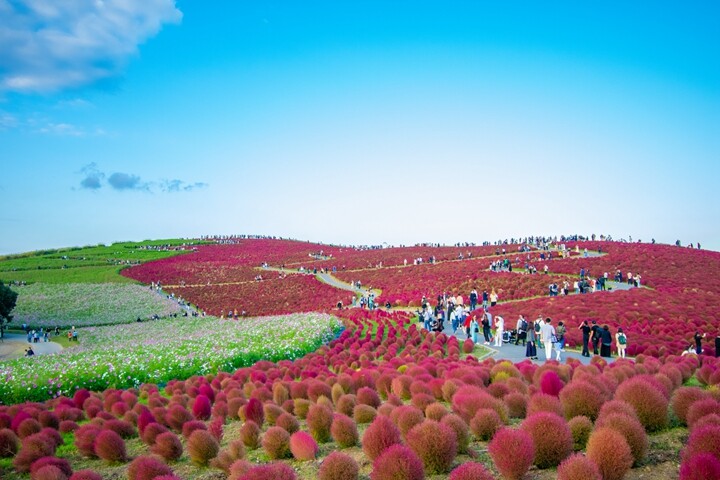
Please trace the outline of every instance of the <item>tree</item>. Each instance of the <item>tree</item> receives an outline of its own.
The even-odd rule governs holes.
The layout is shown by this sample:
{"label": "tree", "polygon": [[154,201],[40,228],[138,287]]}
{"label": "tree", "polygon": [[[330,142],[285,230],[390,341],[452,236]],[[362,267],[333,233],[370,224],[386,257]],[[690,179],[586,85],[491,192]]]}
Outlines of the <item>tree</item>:
{"label": "tree", "polygon": [[18,295],[19,294],[6,286],[0,280],[0,329],[4,329],[5,323],[9,323],[13,317],[10,313],[14,309]]}

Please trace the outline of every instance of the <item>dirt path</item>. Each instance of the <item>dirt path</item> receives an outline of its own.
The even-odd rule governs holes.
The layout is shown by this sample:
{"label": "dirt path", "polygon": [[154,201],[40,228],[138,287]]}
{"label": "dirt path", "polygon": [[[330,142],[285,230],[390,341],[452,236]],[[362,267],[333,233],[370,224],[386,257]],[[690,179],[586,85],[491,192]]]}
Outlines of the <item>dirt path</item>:
{"label": "dirt path", "polygon": [[0,343],[0,361],[10,360],[23,357],[27,348],[31,346],[36,355],[40,355],[60,352],[63,348],[61,345],[52,341],[35,343],[31,344],[27,342],[27,338],[24,334],[6,333],[2,343]]}

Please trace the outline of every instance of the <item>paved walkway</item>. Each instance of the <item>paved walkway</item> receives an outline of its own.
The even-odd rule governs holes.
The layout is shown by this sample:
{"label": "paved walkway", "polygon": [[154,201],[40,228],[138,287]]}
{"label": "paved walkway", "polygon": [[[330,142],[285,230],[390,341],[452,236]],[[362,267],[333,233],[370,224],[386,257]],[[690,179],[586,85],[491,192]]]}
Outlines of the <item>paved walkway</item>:
{"label": "paved walkway", "polygon": [[52,341],[28,344],[27,340],[27,336],[23,334],[13,333],[6,333],[2,343],[0,343],[0,361],[9,360],[23,357],[28,346],[32,345],[32,348],[36,355],[40,355],[60,352],[63,348],[61,345]]}

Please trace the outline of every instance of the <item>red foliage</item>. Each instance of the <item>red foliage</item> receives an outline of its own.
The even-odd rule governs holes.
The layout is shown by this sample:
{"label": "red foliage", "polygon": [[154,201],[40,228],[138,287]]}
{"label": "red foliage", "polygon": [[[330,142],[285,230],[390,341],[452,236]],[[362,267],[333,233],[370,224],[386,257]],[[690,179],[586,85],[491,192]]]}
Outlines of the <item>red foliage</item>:
{"label": "red foliage", "polygon": [[660,430],[667,427],[668,423],[668,408],[669,404],[668,400],[660,390],[644,378],[640,377],[633,377],[621,383],[618,387],[615,393],[615,398],[629,403],[635,410],[640,421],[646,430],[650,432]]}
{"label": "red foliage", "polygon": [[292,434],[299,430],[300,426],[298,421],[292,414],[285,412],[278,416],[275,422],[276,426],[283,428],[290,434]]}
{"label": "red foliage", "polygon": [[106,421],[103,425],[103,429],[112,430],[123,438],[131,438],[136,436],[137,432],[134,426],[128,422],[121,420],[114,419]]}
{"label": "red foliage", "polygon": [[449,414],[442,417],[440,423],[449,427],[455,432],[459,453],[465,453],[469,444],[470,438],[468,425],[458,416],[454,414]]}
{"label": "red foliage", "polygon": [[198,395],[195,399],[192,408],[192,413],[195,418],[199,420],[207,420],[210,418],[212,410],[212,405],[210,400],[207,396],[203,395]]}
{"label": "red foliage", "polygon": [[520,428],[529,433],[532,438],[535,445],[535,457],[534,462],[540,469],[557,466],[567,457],[573,452],[573,441],[572,434],[568,425],[563,418],[553,413],[547,412],[539,412],[527,417],[522,423]]}
{"label": "red foliage", "polygon": [[301,461],[310,461],[315,459],[318,453],[318,445],[314,438],[309,434],[303,431],[298,431],[291,435],[289,441],[290,451],[295,459]]}
{"label": "red foliage", "polygon": [[401,443],[401,432],[387,416],[378,416],[368,427],[365,432],[362,439],[362,447],[365,454],[371,460],[375,460],[385,450],[393,445]]}
{"label": "red foliage", "polygon": [[97,434],[94,444],[94,453],[100,458],[110,463],[126,461],[127,456],[125,443],[121,436],[114,431],[110,430],[103,430]]}
{"label": "red foliage", "polygon": [[333,420],[333,413],[331,409],[325,406],[318,404],[312,404],[309,409],[306,418],[306,422],[308,429],[312,436],[317,442],[322,443],[328,442],[330,439],[330,430]]}
{"label": "red foliage", "polygon": [[594,429],[587,443],[586,453],[587,457],[595,463],[600,471],[603,480],[621,480],[630,469],[633,463],[633,458],[631,450],[623,435],[614,429],[606,427],[603,427]]}
{"label": "red foliage", "polygon": [[373,480],[395,480],[399,479],[410,480],[423,480],[425,476],[423,468],[423,463],[413,450],[403,445],[397,444],[389,447],[380,454],[373,462],[373,469],[370,478]]}
{"label": "red foliage", "polygon": [[240,430],[240,436],[245,446],[252,450],[258,448],[260,444],[259,440],[260,436],[260,428],[255,422],[251,421],[246,421],[243,425]]}
{"label": "red foliage", "polygon": [[357,426],[354,420],[343,414],[335,414],[331,425],[330,432],[333,439],[338,445],[341,448],[348,448],[357,445],[359,437]]}
{"label": "red foliage", "polygon": [[357,480],[359,473],[359,467],[357,463],[351,456],[337,451],[332,451],[323,461],[320,466],[318,473],[318,480]]}
{"label": "red foliage", "polygon": [[690,456],[684,460],[680,467],[680,471],[679,480],[703,480],[720,478],[720,459],[711,454],[705,453],[700,453]]}
{"label": "red foliage", "polygon": [[182,443],[176,434],[168,431],[159,435],[155,439],[155,443],[150,448],[151,452],[162,457],[167,461],[173,461],[177,460],[182,456],[183,450]]}
{"label": "red foliage", "polygon": [[55,452],[55,447],[53,442],[40,433],[24,438],[21,443],[21,448],[13,460],[12,464],[16,471],[20,473],[28,473],[32,464],[37,460],[43,457],[53,456]]}
{"label": "red foliage", "polygon": [[452,464],[458,452],[457,438],[454,431],[446,425],[432,420],[425,420],[424,422],[412,428],[406,435],[406,441],[408,445],[421,459],[424,465],[426,472],[432,474],[448,473]]}
{"label": "red foliage", "polygon": [[38,476],[37,471],[47,466],[52,466],[58,469],[64,476],[66,478],[70,477],[73,473],[73,471],[68,461],[65,459],[54,457],[43,457],[33,462],[30,468],[31,477],[32,479],[34,474],[40,478],[44,477],[42,475]]}
{"label": "red foliage", "polygon": [[720,402],[712,398],[704,398],[696,401],[690,406],[686,415],[686,419],[688,426],[692,429],[696,421],[706,415],[720,413]]}
{"label": "red foliage", "polygon": [[154,444],[156,437],[161,434],[169,431],[167,427],[158,423],[152,423],[147,425],[143,433],[142,438],[143,442],[148,445]]}
{"label": "red foliage", "polygon": [[687,424],[687,414],[690,407],[695,401],[707,398],[707,393],[699,387],[679,387],[673,394],[671,398],[671,406],[673,411],[682,424]]}
{"label": "red foliage", "polygon": [[208,464],[211,460],[217,456],[219,452],[219,444],[216,438],[209,432],[205,430],[195,430],[188,439],[186,447],[188,455],[194,464],[203,466]]}
{"label": "red foliage", "polygon": [[75,432],[75,437],[74,444],[79,453],[83,456],[90,457],[96,457],[94,448],[96,436],[100,433],[101,429],[97,426],[93,424],[87,424],[78,428]]}
{"label": "red foliage", "polygon": [[648,440],[647,435],[642,425],[636,418],[620,413],[616,413],[603,416],[596,423],[596,428],[601,427],[608,427],[616,430],[623,435],[630,448],[635,464],[640,463],[644,458],[647,452],[648,446]]}
{"label": "red foliage", "polygon": [[585,447],[590,434],[593,428],[593,423],[588,417],[582,416],[577,416],[570,419],[568,423],[573,439],[573,450],[578,451],[583,450]]}
{"label": "red foliage", "polygon": [[262,437],[262,445],[269,458],[274,459],[282,459],[290,456],[290,436],[287,431],[279,427],[274,426],[269,428]]}
{"label": "red foliage", "polygon": [[354,407],[353,412],[353,417],[357,424],[367,424],[372,422],[376,418],[377,414],[376,409],[369,405],[363,404],[359,404]]}
{"label": "red foliage", "polygon": [[711,454],[720,460],[720,426],[714,425],[704,425],[691,430],[686,446],[683,450],[682,455],[683,460],[688,459],[694,455],[701,453],[707,453]]}
{"label": "red foliage", "polygon": [[171,468],[161,461],[154,457],[148,456],[140,456],[131,462],[127,471],[128,480],[154,480],[155,477],[166,475],[172,475],[173,473]]}
{"label": "red foliage", "polygon": [[504,425],[501,419],[495,410],[487,408],[483,408],[478,410],[470,422],[470,429],[478,440],[483,441],[487,441],[491,439],[500,428]]}
{"label": "red foliage", "polygon": [[600,471],[594,462],[584,455],[580,454],[574,454],[567,458],[558,466],[557,473],[557,480],[603,480]]}
{"label": "red foliage", "polygon": [[295,471],[287,464],[280,462],[275,462],[269,464],[252,467],[248,469],[242,474],[236,477],[232,475],[228,478],[231,480],[296,480],[297,477]]}
{"label": "red foliage", "polygon": [[574,380],[564,387],[560,392],[559,396],[565,417],[569,419],[580,415],[585,416],[594,421],[598,415],[603,402],[603,398],[599,389],[587,381],[581,380]]}
{"label": "red foliage", "polygon": [[247,421],[251,421],[258,425],[258,426],[262,426],[265,420],[263,405],[259,400],[255,398],[251,398],[242,408],[242,418]]}
{"label": "red foliage", "polygon": [[475,462],[467,462],[454,469],[449,475],[448,480],[495,480],[492,475],[483,464]]}
{"label": "red foliage", "polygon": [[5,458],[14,456],[17,452],[20,444],[20,441],[15,432],[8,428],[0,429],[0,458]]}
{"label": "red foliage", "polygon": [[532,437],[524,430],[508,428],[506,427],[498,431],[488,445],[488,451],[497,469],[506,480],[520,480],[528,470],[532,464],[535,457],[535,447]]}
{"label": "red foliage", "polygon": [[101,475],[91,470],[81,470],[77,471],[71,476],[69,480],[103,480]]}

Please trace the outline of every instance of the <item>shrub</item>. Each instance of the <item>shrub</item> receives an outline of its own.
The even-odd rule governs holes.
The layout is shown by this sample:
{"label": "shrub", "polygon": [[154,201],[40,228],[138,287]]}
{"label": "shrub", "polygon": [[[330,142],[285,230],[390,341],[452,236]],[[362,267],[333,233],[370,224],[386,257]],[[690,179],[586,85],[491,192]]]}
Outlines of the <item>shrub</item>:
{"label": "shrub", "polygon": [[320,466],[318,473],[318,480],[357,480],[359,473],[359,467],[357,463],[351,456],[334,450],[333,452],[325,458]]}
{"label": "shrub", "polygon": [[42,430],[42,426],[39,421],[33,418],[27,418],[20,422],[17,428],[17,434],[20,439],[22,439],[31,435],[38,433]]}
{"label": "shrub", "polygon": [[448,473],[458,451],[456,435],[452,429],[446,425],[432,420],[425,420],[424,422],[412,428],[406,435],[406,441],[408,445],[420,457],[427,473]]}
{"label": "shrub", "polygon": [[38,420],[43,427],[48,427],[53,428],[57,430],[60,422],[57,416],[53,412],[47,411],[41,411],[38,416]]}
{"label": "shrub", "polygon": [[8,428],[4,428],[0,430],[0,458],[4,458],[13,457],[17,453],[20,441],[14,431]]}
{"label": "shrub", "polygon": [[423,480],[425,476],[423,468],[423,463],[413,450],[400,444],[396,444],[389,447],[379,456],[373,461],[373,469],[370,478],[373,480]]}
{"label": "shrub", "polygon": [[337,412],[349,416],[353,415],[353,410],[357,403],[356,396],[352,394],[342,394],[338,399],[336,403],[336,408]]}
{"label": "shrub", "polygon": [[362,404],[357,404],[353,410],[353,417],[357,424],[367,424],[371,423],[376,418],[377,414],[377,410],[370,405]]}
{"label": "shrub", "polygon": [[293,401],[294,407],[294,412],[297,417],[301,419],[305,419],[307,415],[309,409],[312,404],[309,400],[300,398]]}
{"label": "shrub", "polygon": [[708,453],[699,453],[690,456],[680,465],[679,480],[703,480],[720,478],[720,459]]}
{"label": "shrub", "polygon": [[251,398],[241,409],[242,413],[241,417],[247,421],[252,421],[258,425],[258,426],[262,426],[265,420],[263,405],[259,400],[255,398]]}
{"label": "shrub", "polygon": [[594,430],[589,439],[586,450],[586,455],[597,465],[603,480],[621,480],[630,469],[633,463],[633,458],[631,450],[624,437],[617,431],[611,428],[605,427],[601,427]]}
{"label": "shrub", "polygon": [[596,422],[596,427],[608,427],[614,429],[623,435],[630,448],[635,464],[639,464],[645,456],[648,448],[648,440],[647,435],[642,425],[636,418],[620,413],[615,413],[604,416]]}
{"label": "shrub", "polygon": [[59,427],[58,429],[60,433],[67,433],[76,431],[79,427],[79,426],[76,422],[68,420],[64,420],[60,422]]}
{"label": "shrub", "polygon": [[131,438],[137,436],[137,431],[133,425],[123,420],[114,419],[106,421],[103,425],[103,429],[108,430],[112,430],[123,438]]}
{"label": "shrub", "polygon": [[341,414],[335,414],[331,425],[330,432],[333,439],[338,445],[341,448],[346,448],[353,447],[358,444],[359,436],[356,424],[352,419],[345,415]]}
{"label": "shrub", "polygon": [[196,430],[207,430],[207,425],[203,422],[199,420],[194,420],[184,423],[181,430],[184,438],[186,439]]}
{"label": "shrub", "polygon": [[42,429],[40,433],[47,439],[51,441],[56,449],[57,448],[65,443],[61,435],[57,430],[47,427]]}
{"label": "shrub", "polygon": [[273,403],[268,402],[263,405],[264,415],[267,422],[274,425],[278,416],[286,412],[281,407]]}
{"label": "shrub", "polygon": [[584,455],[580,454],[574,454],[567,458],[558,466],[557,473],[557,480],[603,480],[600,471],[594,462]]}
{"label": "shrub", "polygon": [[660,430],[666,428],[668,424],[668,409],[669,403],[663,392],[657,387],[644,378],[633,377],[621,383],[618,387],[615,393],[615,398],[626,401],[634,408],[641,423],[647,431],[651,432]]}
{"label": "shrub", "polygon": [[391,446],[401,442],[401,434],[399,430],[389,418],[385,416],[378,416],[368,427],[365,432],[362,439],[362,448],[367,457],[371,460],[375,460],[383,451]]}
{"label": "shrub", "polygon": [[432,420],[440,421],[443,416],[449,413],[445,406],[438,402],[434,402],[425,408],[425,417]]}
{"label": "shrub", "polygon": [[707,398],[707,393],[699,387],[679,387],[673,394],[671,398],[671,406],[675,416],[679,419],[681,424],[687,425],[687,421],[686,417],[689,409],[694,402],[702,399]]}
{"label": "shrub", "polygon": [[568,425],[563,418],[553,413],[547,412],[540,412],[527,417],[519,427],[529,433],[532,438],[535,445],[535,458],[534,462],[540,469],[556,466],[572,453],[573,449],[573,441],[572,434]]}
{"label": "shrub", "polygon": [[131,462],[127,471],[128,480],[153,480],[156,476],[172,475],[173,471],[164,463],[155,457],[149,456],[140,456]]}
{"label": "shrub", "polygon": [[298,431],[290,436],[289,441],[290,450],[294,458],[301,461],[310,461],[316,458],[318,451],[318,445],[311,435],[303,431]]}
{"label": "shrub", "polygon": [[713,455],[720,460],[720,426],[714,425],[704,425],[699,427],[692,429],[685,448],[682,453],[683,460],[687,459],[696,454],[703,453],[708,453]]}
{"label": "shrub", "polygon": [[542,373],[540,379],[539,384],[541,392],[545,394],[550,395],[557,397],[562,389],[564,385],[558,374],[552,370],[547,370]]}
{"label": "shrub", "polygon": [[168,426],[175,432],[181,432],[183,424],[194,419],[191,413],[186,410],[182,405],[176,404],[172,404],[168,409],[165,415],[165,420]]}
{"label": "shrub", "polygon": [[603,398],[600,390],[586,381],[576,380],[565,386],[559,394],[560,401],[564,412],[565,418],[569,419],[578,416],[585,416],[594,421],[597,417],[603,402]]}
{"label": "shrub", "polygon": [[689,408],[686,416],[687,424],[691,429],[694,427],[694,423],[700,418],[709,414],[717,414],[720,410],[720,402],[719,402],[712,398],[708,398],[700,400],[693,403]]}
{"label": "shrub", "polygon": [[25,438],[22,441],[20,450],[14,458],[12,463],[15,470],[20,473],[28,473],[32,464],[37,460],[43,457],[53,456],[55,452],[54,443],[39,433]]}
{"label": "shrub", "polygon": [[503,401],[496,398],[479,388],[472,386],[466,386],[458,389],[452,399],[452,410],[463,418],[468,423],[480,408],[491,408],[496,411],[504,423],[508,421],[508,411]]}
{"label": "shrub", "polygon": [[114,430],[103,430],[96,435],[94,446],[95,455],[109,463],[120,462],[124,462],[127,458],[125,442]]}
{"label": "shrub", "polygon": [[475,462],[467,462],[454,469],[449,475],[448,480],[495,480],[492,475],[483,464]]}
{"label": "shrub", "polygon": [[483,441],[489,441],[493,436],[504,424],[495,410],[487,408],[483,408],[478,410],[474,417],[470,420],[470,429],[478,440]]}
{"label": "shrub", "polygon": [[550,412],[564,418],[564,413],[562,405],[558,397],[543,393],[536,393],[531,396],[527,406],[526,413],[528,417],[540,412]]}
{"label": "shrub", "polygon": [[259,440],[260,436],[260,428],[255,422],[251,421],[246,421],[243,425],[240,430],[240,437],[246,447],[251,450],[258,448],[260,444]]}
{"label": "shrub", "polygon": [[287,431],[279,427],[274,427],[269,428],[262,437],[262,446],[270,459],[282,459],[290,456],[290,436]]}
{"label": "shrub", "polygon": [[198,395],[195,399],[193,403],[192,409],[192,413],[195,418],[199,420],[207,420],[210,418],[212,410],[212,405],[210,400],[207,396],[203,395]]}
{"label": "shrub", "polygon": [[167,461],[173,461],[177,460],[182,456],[183,450],[182,443],[176,434],[169,432],[162,433],[155,438],[155,443],[150,448],[151,452],[162,457]]}
{"label": "shrub", "polygon": [[103,480],[101,475],[91,470],[84,470],[76,471],[68,480]]}
{"label": "shrub", "polygon": [[154,444],[156,438],[159,434],[164,433],[169,431],[167,427],[158,423],[152,423],[147,425],[143,433],[142,438],[143,442],[148,445]]}
{"label": "shrub", "polygon": [[251,467],[241,475],[237,477],[229,476],[230,480],[296,480],[297,477],[295,471],[287,464],[280,462],[275,462],[269,464]]}
{"label": "shrub", "polygon": [[219,444],[216,438],[209,432],[205,430],[195,430],[187,440],[186,448],[187,448],[188,455],[193,463],[203,466],[207,465],[209,461],[216,457],[219,451]]}
{"label": "shrub", "polygon": [[408,405],[404,405],[398,407],[392,411],[390,417],[404,436],[411,428],[418,424],[423,422],[425,419],[423,412],[415,407]]}
{"label": "shrub", "polygon": [[440,421],[440,423],[446,425],[452,429],[455,433],[458,447],[458,453],[466,453],[470,441],[469,428],[467,424],[457,415],[453,414],[450,414],[443,417]]}
{"label": "shrub", "polygon": [[314,404],[310,406],[306,419],[306,424],[310,433],[317,442],[322,443],[328,442],[330,439],[330,429],[333,419],[333,411],[322,405]]}
{"label": "shrub", "polygon": [[612,413],[622,413],[633,417],[638,419],[637,414],[635,410],[632,405],[624,401],[620,400],[611,400],[604,403],[599,412],[598,418],[602,418],[603,416],[608,415]]}
{"label": "shrub", "polygon": [[511,392],[503,398],[503,400],[508,408],[509,416],[512,418],[524,418],[526,415],[527,406],[528,402],[528,398],[525,394],[517,392]]}
{"label": "shrub", "polygon": [[101,429],[95,425],[91,424],[85,424],[76,430],[74,436],[75,437],[74,444],[79,453],[83,456],[88,457],[96,457],[94,446],[96,436],[100,433]]}
{"label": "shrub", "polygon": [[376,391],[368,387],[362,387],[357,391],[356,395],[356,399],[358,404],[368,405],[376,409],[380,406],[381,402],[380,397]]}
{"label": "shrub", "polygon": [[593,423],[588,417],[582,416],[577,416],[570,419],[568,423],[573,439],[573,451],[579,451],[585,449],[588,439],[593,428]]}
{"label": "shrub", "polygon": [[61,469],[53,465],[46,465],[32,472],[30,476],[30,480],[66,480],[70,477],[64,473]]}
{"label": "shrub", "polygon": [[535,457],[535,449],[532,437],[525,430],[515,429],[506,427],[499,430],[492,439],[488,446],[488,451],[497,469],[506,480],[518,480],[522,478],[531,466]]}
{"label": "shrub", "polygon": [[39,470],[47,466],[51,466],[57,468],[65,478],[69,478],[73,473],[72,469],[68,461],[65,459],[54,457],[42,457],[34,462],[30,467],[31,479],[38,478],[46,478],[45,475],[37,473]]}

